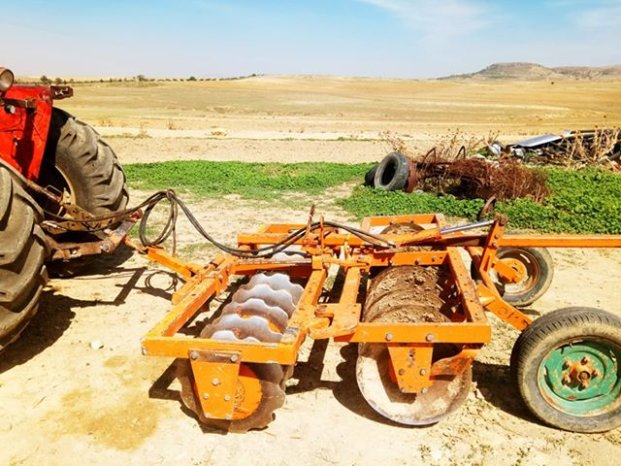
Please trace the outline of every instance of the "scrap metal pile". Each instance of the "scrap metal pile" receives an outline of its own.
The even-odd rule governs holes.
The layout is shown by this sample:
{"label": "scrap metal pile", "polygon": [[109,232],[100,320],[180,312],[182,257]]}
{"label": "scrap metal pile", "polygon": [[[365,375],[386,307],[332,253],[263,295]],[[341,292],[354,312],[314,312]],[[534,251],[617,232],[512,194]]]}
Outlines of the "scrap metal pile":
{"label": "scrap metal pile", "polygon": [[560,135],[547,134],[515,143],[506,146],[496,140],[487,147],[489,154],[496,157],[509,156],[519,159],[529,164],[540,165],[557,165],[578,168],[590,165],[598,165],[616,170],[621,170],[621,128],[607,128],[578,131],[566,131]]}
{"label": "scrap metal pile", "polygon": [[566,132],[561,135],[544,135],[506,146],[496,141],[474,151],[469,151],[462,145],[455,155],[446,150],[433,148],[422,157],[408,157],[404,153],[402,144],[368,172],[365,178],[366,185],[391,191],[425,191],[439,193],[450,193],[462,198],[510,200],[518,198],[529,198],[539,202],[550,194],[546,173],[533,166],[553,165],[577,168],[592,165],[602,166],[615,170],[621,170],[621,128],[608,129]]}
{"label": "scrap metal pile", "polygon": [[467,158],[463,156],[453,160],[446,160],[436,156],[436,152],[433,148],[421,161],[415,161],[398,152],[394,152],[385,157],[380,164],[372,169],[367,175],[367,184],[379,188],[393,191],[400,190],[411,192],[417,190],[453,194],[459,197],[488,199],[494,197],[499,200],[508,200],[526,197],[539,201],[543,200],[550,192],[546,184],[547,175],[543,172],[526,167],[514,159],[507,158],[491,161],[482,157]]}

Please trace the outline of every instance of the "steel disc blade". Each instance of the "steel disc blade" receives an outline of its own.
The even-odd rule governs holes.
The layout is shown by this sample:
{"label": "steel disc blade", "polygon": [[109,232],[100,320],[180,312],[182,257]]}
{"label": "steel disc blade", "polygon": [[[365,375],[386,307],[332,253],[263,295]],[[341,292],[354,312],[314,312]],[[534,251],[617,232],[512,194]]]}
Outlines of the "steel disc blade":
{"label": "steel disc blade", "polygon": [[[466,399],[471,385],[472,373],[470,365],[462,372],[451,378],[441,377],[432,380],[432,384],[425,393],[412,394],[401,392],[394,378],[388,347],[384,344],[368,344],[359,344],[359,354],[356,370],[357,381],[362,395],[372,408],[384,417],[405,425],[427,425],[435,423],[459,408]],[[447,275],[445,270],[432,267],[412,266],[390,267],[379,274],[370,288],[365,305],[364,318],[366,322],[416,323],[445,322],[451,320],[440,311],[446,310],[447,304],[442,297],[442,291],[446,286]],[[449,358],[459,353],[460,349],[457,345],[441,344],[433,347],[433,365],[441,365]]]}
{"label": "steel disc blade", "polygon": [[[202,424],[221,430],[227,430],[231,432],[246,432],[252,429],[260,429],[266,427],[274,418],[273,412],[284,404],[285,398],[285,392],[281,386],[281,382],[284,376],[282,366],[275,364],[256,364],[248,365],[251,371],[246,371],[247,375],[239,377],[236,393],[234,399],[234,412],[233,416],[242,418],[231,420],[212,419],[204,416],[200,403],[195,394],[193,377],[189,361],[179,360],[177,364],[177,377],[181,385],[181,400],[186,407],[196,414]],[[260,386],[260,400],[251,413],[243,410],[247,387],[244,377],[255,377]]]}
{"label": "steel disc blade", "polygon": [[412,394],[401,393],[397,384],[390,378],[390,357],[386,345],[378,344],[360,344],[359,349],[359,356],[357,361],[356,372],[357,381],[362,395],[372,408],[383,416],[397,423],[408,425],[425,425],[434,424],[458,409],[467,398],[472,378],[471,366],[451,380],[435,380],[426,393]]}

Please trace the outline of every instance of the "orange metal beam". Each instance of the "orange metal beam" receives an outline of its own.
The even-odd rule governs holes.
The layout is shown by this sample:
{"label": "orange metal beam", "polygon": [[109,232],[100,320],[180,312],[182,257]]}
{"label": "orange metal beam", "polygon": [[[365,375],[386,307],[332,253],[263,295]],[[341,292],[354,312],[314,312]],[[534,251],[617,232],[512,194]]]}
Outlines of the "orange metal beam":
{"label": "orange metal beam", "polygon": [[243,341],[229,341],[190,337],[179,335],[172,337],[147,335],[142,341],[143,354],[153,356],[164,356],[178,358],[187,358],[190,351],[195,350],[215,352],[234,352],[240,354],[240,361],[262,363],[275,362],[285,365],[295,364],[299,347],[303,339],[302,333],[293,331],[289,334],[291,342],[285,343],[259,343]]}
{"label": "orange metal beam", "polygon": [[[154,247],[149,247],[145,249],[147,257],[152,261],[157,262],[174,271],[186,279],[191,277],[204,269],[204,267],[185,261],[173,256],[162,249]],[[214,262],[218,260],[223,261],[224,257],[220,255]]]}
{"label": "orange metal beam", "polygon": [[412,323],[372,323],[360,322],[351,335],[340,337],[339,341],[378,343],[382,342],[401,343],[452,343],[475,344],[488,343],[491,338],[491,328],[489,324],[471,323]]}
{"label": "orange metal beam", "polygon": [[173,335],[199,311],[209,298],[218,293],[227,286],[228,278],[229,274],[227,268],[230,262],[224,261],[219,268],[203,276],[202,274],[191,279],[196,285],[190,290],[186,290],[187,294],[176,304],[172,308],[170,312],[148,332],[145,338],[162,335],[169,336]]}
{"label": "orange metal beam", "polygon": [[487,318],[483,307],[480,300],[469,272],[466,268],[458,250],[454,248],[448,248],[448,262],[461,298],[463,308],[466,315],[471,321],[481,323],[487,323]]}
{"label": "orange metal beam", "polygon": [[621,247],[621,235],[567,235],[563,234],[555,235],[528,235],[506,234],[498,240],[498,247],[544,247],[567,248],[612,248]]}

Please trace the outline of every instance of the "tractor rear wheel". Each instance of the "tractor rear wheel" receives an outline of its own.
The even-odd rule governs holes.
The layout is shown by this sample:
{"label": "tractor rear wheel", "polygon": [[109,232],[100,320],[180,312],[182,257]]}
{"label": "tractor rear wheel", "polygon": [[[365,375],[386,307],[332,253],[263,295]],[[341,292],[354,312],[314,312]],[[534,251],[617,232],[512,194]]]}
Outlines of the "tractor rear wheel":
{"label": "tractor rear wheel", "polygon": [[128,194],[125,175],[113,150],[92,127],[61,110],[54,107],[52,115],[43,166],[41,168],[39,183],[44,186],[51,186],[61,191],[67,191],[73,202],[93,215],[105,215],[125,208],[128,201]]}
{"label": "tractor rear wheel", "polygon": [[46,280],[46,271],[44,262],[47,251],[43,232],[38,224],[41,220],[42,213],[38,205],[26,192],[17,175],[13,174],[11,170],[0,164],[0,351],[17,338],[38,310],[39,299]]}
{"label": "tractor rear wheel", "polygon": [[[113,150],[92,127],[78,120],[62,110],[54,108],[52,116],[45,154],[38,182],[41,186],[54,188],[59,192],[69,196],[70,201],[93,215],[106,215],[126,208],[128,201],[128,194],[125,175]],[[93,260],[94,256],[87,256],[67,262],[54,262],[50,264],[50,274],[61,276],[70,276],[76,274]],[[71,232],[60,235],[57,241],[77,243],[98,240],[94,235],[86,232]],[[40,200],[45,210],[57,215],[63,214],[59,206]]]}

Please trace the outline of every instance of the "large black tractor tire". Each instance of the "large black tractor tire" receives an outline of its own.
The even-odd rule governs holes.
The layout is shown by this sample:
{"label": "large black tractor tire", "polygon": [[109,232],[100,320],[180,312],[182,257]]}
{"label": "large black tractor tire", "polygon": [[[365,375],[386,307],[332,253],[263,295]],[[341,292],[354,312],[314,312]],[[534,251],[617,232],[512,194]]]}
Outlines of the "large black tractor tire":
{"label": "large black tractor tire", "polygon": [[[106,215],[126,208],[128,201],[128,193],[125,175],[116,155],[112,149],[93,128],[60,109],[54,108],[52,115],[46,150],[38,184],[54,187],[57,191],[69,193],[72,202],[94,215]],[[76,260],[50,263],[49,269],[51,274],[57,276],[71,276],[82,271],[96,257],[87,255]],[[70,232],[55,239],[60,242],[84,242],[98,240],[93,235],[85,232]],[[44,203],[45,210],[57,214],[61,213],[59,209]]]}
{"label": "large black tractor tire", "polygon": [[5,166],[0,163],[0,351],[17,338],[38,310],[39,300],[47,278],[44,262],[47,254],[45,236],[39,224],[42,218],[42,213],[38,205],[27,193],[18,176]]}
{"label": "large black tractor tire", "polygon": [[93,128],[60,109],[54,108],[51,121],[43,164],[40,176],[40,184],[53,186],[61,191],[66,190],[78,206],[95,215],[103,215],[123,209],[127,206],[128,194],[125,175],[115,153]]}

